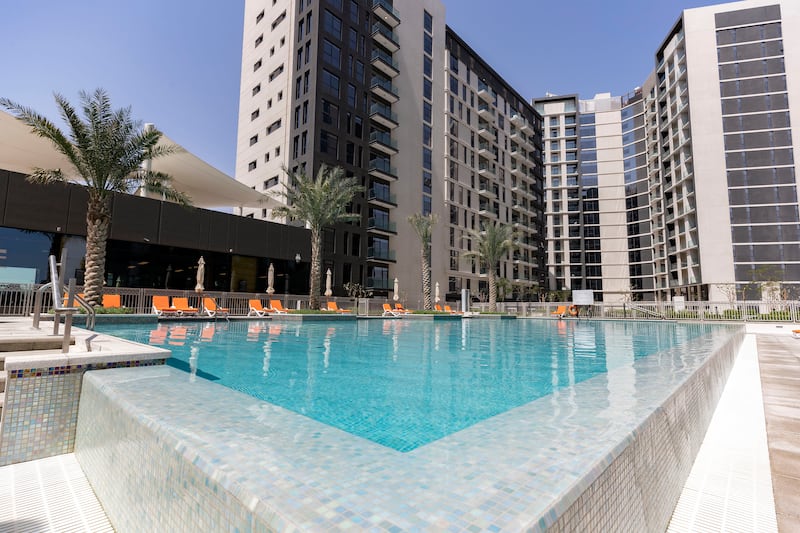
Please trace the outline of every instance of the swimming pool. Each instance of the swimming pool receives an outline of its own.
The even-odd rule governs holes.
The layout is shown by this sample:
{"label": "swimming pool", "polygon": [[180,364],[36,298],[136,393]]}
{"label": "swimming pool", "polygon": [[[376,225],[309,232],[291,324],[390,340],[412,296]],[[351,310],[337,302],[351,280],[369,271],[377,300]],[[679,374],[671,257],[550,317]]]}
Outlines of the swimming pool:
{"label": "swimming pool", "polygon": [[363,320],[342,322],[292,323],[274,321],[162,323],[155,327],[138,325],[98,326],[98,331],[173,350],[168,364],[239,391],[396,450],[408,452],[494,416],[648,356],[685,344],[719,327],[700,324],[668,324],[591,321],[486,320],[467,321]]}
{"label": "swimming pool", "polygon": [[[505,325],[454,321],[441,329],[408,319],[393,336],[394,321],[373,321],[387,331],[382,358],[430,363],[410,367],[425,378],[482,375],[483,365],[496,359],[499,370],[493,381],[507,382],[512,375],[547,376],[553,392],[475,423],[463,429],[403,452],[219,384],[228,372],[238,372],[232,360],[247,357],[235,344],[218,369],[203,363],[211,357],[205,346],[224,342],[223,328],[249,333],[261,350],[259,373],[277,376],[283,367],[273,341],[265,364],[264,349],[271,322],[265,320],[256,336],[257,323],[182,324],[129,333],[170,347],[195,349],[195,358],[177,364],[187,371],[171,367],[123,368],[86,372],[82,385],[74,452],[111,520],[120,530],[387,531],[664,531],[744,336],[741,326],[522,320],[516,325],[527,333],[511,355],[499,349]],[[312,394],[332,368],[342,364],[339,345],[358,352],[358,332],[371,341],[378,336],[372,325],[355,324],[349,338],[337,327],[332,334],[307,335],[309,324],[282,323],[280,336],[305,348],[296,356],[306,363],[289,379],[307,406],[324,403]],[[552,343],[549,362],[526,374],[516,357],[534,346]],[[434,351],[423,361],[421,346],[437,347],[458,353],[457,362]],[[383,390],[403,391],[411,381],[398,380]],[[582,369],[597,366],[608,370],[587,378]],[[655,337],[665,349],[646,356]],[[197,379],[202,373],[218,380]]]}

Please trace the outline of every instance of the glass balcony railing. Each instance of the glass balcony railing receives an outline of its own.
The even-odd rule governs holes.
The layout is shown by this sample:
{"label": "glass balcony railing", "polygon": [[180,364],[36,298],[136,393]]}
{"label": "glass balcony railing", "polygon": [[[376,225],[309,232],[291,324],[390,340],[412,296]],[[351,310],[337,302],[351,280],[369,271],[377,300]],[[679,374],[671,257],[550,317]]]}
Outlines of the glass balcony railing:
{"label": "glass balcony railing", "polygon": [[390,3],[385,0],[373,0],[372,5],[373,9],[380,7],[381,8],[392,14],[395,18],[399,20],[400,18],[399,14]]}
{"label": "glass balcony railing", "polygon": [[394,195],[389,192],[382,189],[370,189],[368,193],[368,200],[375,200],[393,204],[397,205],[396,204],[396,195]]}
{"label": "glass balcony railing", "polygon": [[390,147],[397,150],[397,142],[393,139],[389,133],[378,131],[374,131],[370,133],[370,142],[377,142]]}
{"label": "glass balcony railing", "polygon": [[368,277],[367,280],[367,288],[374,289],[390,289],[390,283],[388,279],[384,278],[376,278]]}
{"label": "glass balcony railing", "polygon": [[395,260],[395,254],[394,250],[389,250],[385,248],[377,247],[368,247],[367,254],[368,258],[375,259],[391,260]]}
{"label": "glass balcony railing", "polygon": [[396,232],[396,225],[395,223],[385,219],[373,217],[368,218],[368,229],[377,229],[392,232]]}
{"label": "glass balcony railing", "polygon": [[377,77],[373,77],[371,80],[371,88],[375,88],[378,87],[398,97],[398,91],[396,87],[394,87],[392,83],[386,80],[383,80]]}
{"label": "glass balcony railing", "polygon": [[372,36],[380,35],[392,43],[396,46],[399,46],[399,40],[396,34],[392,31],[385,27],[379,23],[377,23],[372,26]]}
{"label": "glass balcony railing", "polygon": [[388,160],[384,159],[372,159],[369,164],[369,170],[382,172],[396,177],[397,173],[396,168],[391,166]]}
{"label": "glass balcony railing", "polygon": [[392,112],[390,107],[382,104],[375,103],[371,105],[370,110],[370,115],[379,115],[397,124],[397,114]]}
{"label": "glass balcony railing", "polygon": [[378,49],[374,49],[371,56],[371,60],[374,61],[378,60],[382,61],[394,69],[399,71],[399,64],[393,57],[382,50]]}

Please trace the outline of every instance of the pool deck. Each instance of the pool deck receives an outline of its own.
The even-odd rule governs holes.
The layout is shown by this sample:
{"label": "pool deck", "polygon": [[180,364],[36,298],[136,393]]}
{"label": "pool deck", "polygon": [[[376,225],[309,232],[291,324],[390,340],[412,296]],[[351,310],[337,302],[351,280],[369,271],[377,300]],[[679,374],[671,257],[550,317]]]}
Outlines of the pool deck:
{"label": "pool deck", "polygon": [[[797,391],[800,386],[800,340],[791,338],[791,325],[754,324],[747,327],[748,335],[739,355],[675,512],[669,531],[725,530],[776,531],[776,517],[780,532],[800,530],[800,409],[797,403]],[[73,454],[0,467],[0,531],[59,531],[68,530],[91,531],[110,530],[99,506],[77,464]],[[771,500],[774,487],[774,508]]]}

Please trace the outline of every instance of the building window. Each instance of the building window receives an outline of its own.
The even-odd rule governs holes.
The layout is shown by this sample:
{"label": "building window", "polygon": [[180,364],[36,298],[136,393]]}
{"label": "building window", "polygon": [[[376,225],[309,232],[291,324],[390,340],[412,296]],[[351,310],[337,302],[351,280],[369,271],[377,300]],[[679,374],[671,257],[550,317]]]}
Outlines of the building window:
{"label": "building window", "polygon": [[262,60],[260,59],[254,64],[253,69],[255,71],[256,71],[261,68],[262,64]]}
{"label": "building window", "polygon": [[432,23],[433,19],[432,15],[428,12],[424,10],[424,28],[428,33],[432,33]]}
{"label": "building window", "polygon": [[432,55],[432,38],[430,35],[426,34],[424,36],[424,50],[427,54]]}
{"label": "building window", "polygon": [[281,127],[281,119],[280,119],[270,124],[270,126],[266,129],[268,135],[275,131]]}
{"label": "building window", "polygon": [[256,169],[257,167],[257,162],[255,159],[248,164],[248,171],[252,171]]}
{"label": "building window", "polygon": [[263,9],[256,17],[256,23],[259,23],[264,17],[264,15],[265,13]]}
{"label": "building window", "polygon": [[259,84],[252,89],[252,96],[254,96],[260,92],[261,90],[261,85]]}
{"label": "building window", "polygon": [[273,22],[270,29],[274,30],[286,17],[286,11],[284,10]]}
{"label": "building window", "polygon": [[322,88],[328,92],[338,97],[339,95],[339,77],[324,69],[322,71]]}
{"label": "building window", "polygon": [[325,10],[323,17],[323,29],[330,34],[341,40],[342,23],[341,19],[332,13],[328,10]]}
{"label": "building window", "polygon": [[258,141],[258,135],[255,135],[251,137],[249,141],[249,145],[251,146],[257,143]]}
{"label": "building window", "polygon": [[260,113],[260,111],[261,110],[257,109],[252,112],[251,113],[251,121],[254,120],[259,117]]}
{"label": "building window", "polygon": [[354,108],[356,107],[356,87],[353,85],[348,83],[347,90],[347,104]]}
{"label": "building window", "polygon": [[322,53],[323,60],[327,63],[337,68],[337,69],[341,68],[341,53],[340,48],[328,40],[326,38],[323,42]]}
{"label": "building window", "polygon": [[424,79],[423,86],[423,96],[427,99],[431,100],[432,98],[432,84],[431,80],[427,79]]}
{"label": "building window", "polygon": [[271,73],[270,72],[269,78],[270,83],[272,81],[284,71],[284,65],[282,64]]}
{"label": "building window", "polygon": [[263,34],[260,34],[255,40],[254,47],[258,47],[263,41]]}

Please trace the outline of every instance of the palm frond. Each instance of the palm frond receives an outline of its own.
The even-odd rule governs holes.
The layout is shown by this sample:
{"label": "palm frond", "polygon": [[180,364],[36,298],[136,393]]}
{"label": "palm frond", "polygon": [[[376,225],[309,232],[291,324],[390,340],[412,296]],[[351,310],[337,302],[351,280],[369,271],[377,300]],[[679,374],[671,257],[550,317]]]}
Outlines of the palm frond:
{"label": "palm frond", "polygon": [[60,169],[44,169],[36,167],[28,176],[27,180],[32,183],[46,185],[58,183],[64,183],[67,181]]}

